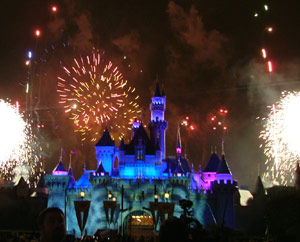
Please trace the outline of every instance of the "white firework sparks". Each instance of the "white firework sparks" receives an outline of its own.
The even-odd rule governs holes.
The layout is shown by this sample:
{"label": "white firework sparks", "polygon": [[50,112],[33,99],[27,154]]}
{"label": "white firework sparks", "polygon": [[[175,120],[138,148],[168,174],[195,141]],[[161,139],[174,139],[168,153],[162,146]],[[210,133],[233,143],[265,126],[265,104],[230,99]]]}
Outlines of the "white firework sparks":
{"label": "white firework sparks", "polygon": [[285,91],[278,102],[272,106],[269,114],[266,119],[266,123],[264,125],[264,130],[261,132],[260,137],[265,143],[260,147],[264,147],[264,152],[267,158],[266,162],[267,168],[263,177],[265,181],[269,181],[274,185],[292,185],[294,181],[294,176],[296,165],[300,157],[300,147],[299,143],[300,131],[300,92],[287,92]]}
{"label": "white firework sparks", "polygon": [[[24,178],[30,180],[31,184],[35,185],[41,170],[40,158],[36,152],[40,153],[40,148],[36,141],[36,137],[32,133],[31,126],[24,121],[23,116],[16,107],[3,100],[0,100],[0,163],[0,176],[7,180],[17,180],[19,174],[27,174]],[[20,172],[21,167],[26,167],[27,171]]]}

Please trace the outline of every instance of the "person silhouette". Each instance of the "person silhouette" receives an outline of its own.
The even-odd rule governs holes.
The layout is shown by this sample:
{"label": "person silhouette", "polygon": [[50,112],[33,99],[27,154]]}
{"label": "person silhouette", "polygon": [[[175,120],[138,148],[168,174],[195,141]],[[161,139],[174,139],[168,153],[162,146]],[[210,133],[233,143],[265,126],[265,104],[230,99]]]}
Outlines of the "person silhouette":
{"label": "person silhouette", "polygon": [[38,219],[38,223],[40,232],[40,242],[61,242],[65,241],[66,237],[66,233],[65,218],[64,214],[61,209],[60,209],[56,207],[51,207],[44,209],[39,215]]}
{"label": "person silhouette", "polygon": [[179,218],[175,217],[170,217],[164,222],[160,228],[159,233],[159,242],[186,242],[190,241],[188,237],[188,232],[187,227],[183,220]]}

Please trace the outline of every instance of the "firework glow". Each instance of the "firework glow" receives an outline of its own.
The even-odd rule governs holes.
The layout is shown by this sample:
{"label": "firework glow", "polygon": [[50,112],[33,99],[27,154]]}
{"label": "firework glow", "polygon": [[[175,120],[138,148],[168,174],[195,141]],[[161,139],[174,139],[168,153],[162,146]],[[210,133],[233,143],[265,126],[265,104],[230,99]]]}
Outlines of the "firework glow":
{"label": "firework glow", "polygon": [[58,77],[57,90],[59,94],[60,104],[64,106],[65,112],[70,114],[70,118],[74,121],[75,132],[79,132],[82,136],[82,141],[87,140],[94,142],[99,138],[100,130],[104,130],[108,126],[113,137],[121,139],[125,134],[126,131],[130,129],[130,125],[140,112],[137,101],[139,97],[135,93],[135,88],[128,85],[128,81],[123,79],[123,75],[111,61],[106,62],[98,52],[94,52],[87,56],[73,59],[73,65],[69,67],[62,65],[64,75]]}
{"label": "firework glow", "polygon": [[3,179],[11,181],[17,181],[22,175],[25,180],[29,181],[32,185],[36,185],[39,176],[42,171],[39,154],[38,156],[36,151],[41,151],[38,145],[35,137],[32,133],[31,126],[24,121],[23,116],[19,111],[19,105],[15,106],[4,100],[0,100],[0,111],[1,115],[0,124],[0,130],[1,134],[0,139],[0,174]]}
{"label": "firework glow", "polygon": [[210,119],[211,125],[212,125],[212,129],[215,130],[221,129],[223,132],[227,131],[226,118],[227,113],[228,115],[228,110],[225,108],[220,108],[216,114],[217,115],[212,115]]}
{"label": "firework glow", "polygon": [[289,185],[293,184],[296,165],[300,157],[300,150],[299,141],[300,129],[299,125],[300,119],[300,92],[283,92],[279,101],[270,107],[270,111],[267,117],[264,119],[265,123],[259,137],[265,142],[260,147],[264,149],[264,154],[266,155],[267,159],[265,163],[267,166],[266,170],[263,176],[264,180],[272,185]]}

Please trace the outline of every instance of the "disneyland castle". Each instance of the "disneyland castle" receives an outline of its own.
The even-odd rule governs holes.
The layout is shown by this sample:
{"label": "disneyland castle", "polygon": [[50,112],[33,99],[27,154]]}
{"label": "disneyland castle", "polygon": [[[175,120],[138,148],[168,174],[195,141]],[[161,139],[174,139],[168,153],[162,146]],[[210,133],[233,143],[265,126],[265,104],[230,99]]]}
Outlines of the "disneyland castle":
{"label": "disneyland castle", "polygon": [[169,216],[175,216],[180,217],[184,212],[178,201],[192,201],[191,214],[206,228],[212,225],[223,225],[231,228],[235,228],[234,203],[234,195],[237,190],[237,183],[233,178],[225,158],[224,153],[220,156],[213,152],[204,170],[195,173],[185,156],[181,155],[181,143],[179,130],[177,136],[177,145],[174,149],[175,156],[170,157],[166,156],[166,134],[168,123],[164,116],[166,108],[166,97],[163,90],[161,93],[158,83],[156,85],[155,92],[150,105],[151,119],[148,124],[148,133],[140,122],[135,120],[132,126],[132,137],[130,142],[126,143],[122,139],[118,148],[111,137],[108,129],[105,130],[102,136],[95,146],[97,165],[97,170],[85,170],[79,180],[75,181],[71,167],[66,170],[61,159],[51,174],[45,175],[45,184],[49,191],[48,207],[60,207],[66,216],[67,231],[78,236],[83,234],[93,235],[97,230],[106,229],[114,229],[124,233],[140,225],[157,230],[162,222]]}

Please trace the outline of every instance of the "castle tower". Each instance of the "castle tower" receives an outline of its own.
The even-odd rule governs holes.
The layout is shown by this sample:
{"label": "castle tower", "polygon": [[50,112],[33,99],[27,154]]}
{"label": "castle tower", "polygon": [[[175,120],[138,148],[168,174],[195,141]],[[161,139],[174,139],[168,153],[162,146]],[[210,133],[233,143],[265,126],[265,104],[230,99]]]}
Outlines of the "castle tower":
{"label": "castle tower", "polygon": [[230,228],[235,228],[234,203],[234,195],[237,191],[237,182],[232,179],[232,175],[229,168],[225,158],[225,154],[223,153],[218,166],[216,174],[216,180],[211,183],[211,188],[213,192],[211,196],[213,200],[210,200],[216,220],[219,225],[226,226]]}
{"label": "castle tower", "polygon": [[66,202],[65,196],[66,198],[66,190],[69,184],[70,178],[62,162],[62,155],[57,165],[52,172],[52,175],[46,175],[45,178],[45,182],[49,190],[48,205],[48,207],[56,207],[60,208],[65,214],[66,205],[65,200]]}
{"label": "castle tower", "polygon": [[165,138],[165,134],[168,124],[168,122],[164,119],[164,115],[166,108],[166,97],[164,93],[165,92],[160,92],[159,84],[157,82],[156,84],[155,93],[153,97],[152,96],[152,101],[150,105],[151,117],[151,121],[149,121],[148,127],[150,131],[150,137],[152,144],[153,142],[154,147],[160,147],[162,155],[162,159],[165,159],[165,149],[166,145]]}
{"label": "castle tower", "polygon": [[113,170],[113,164],[115,156],[116,150],[115,144],[110,135],[108,130],[106,128],[102,136],[95,146],[96,150],[97,168],[98,168],[100,164],[102,164],[106,172],[108,172],[110,176],[111,175]]}

